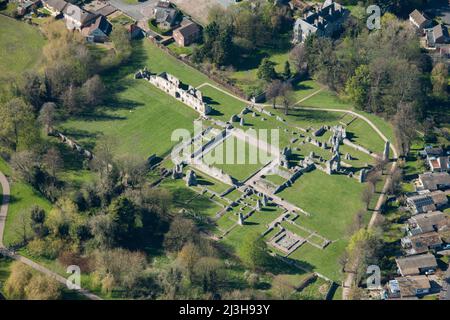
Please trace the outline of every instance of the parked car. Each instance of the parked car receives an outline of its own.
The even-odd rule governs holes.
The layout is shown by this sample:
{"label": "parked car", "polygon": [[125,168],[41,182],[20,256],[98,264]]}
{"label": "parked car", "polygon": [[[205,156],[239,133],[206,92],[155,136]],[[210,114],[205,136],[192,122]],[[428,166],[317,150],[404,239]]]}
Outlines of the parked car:
{"label": "parked car", "polygon": [[430,269],[426,271],[425,270],[425,275],[431,275],[435,274],[435,270],[431,269]]}

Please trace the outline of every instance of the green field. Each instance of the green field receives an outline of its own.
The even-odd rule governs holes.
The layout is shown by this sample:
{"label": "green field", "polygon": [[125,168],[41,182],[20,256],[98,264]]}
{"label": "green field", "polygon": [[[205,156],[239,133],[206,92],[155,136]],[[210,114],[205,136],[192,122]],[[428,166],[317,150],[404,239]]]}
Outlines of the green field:
{"label": "green field", "polygon": [[28,24],[0,15],[0,57],[0,79],[16,75],[35,66],[39,61],[44,43],[44,39],[41,35],[38,29]]}
{"label": "green field", "polygon": [[353,106],[349,103],[341,100],[337,95],[332,92],[328,90],[325,90],[308,99],[300,104],[300,106],[314,108],[323,108],[334,109],[351,110],[357,112],[357,113],[366,117],[374,123],[383,133],[390,141],[395,143],[395,137],[392,125],[380,117],[376,115],[367,113],[363,111],[355,110]]}
{"label": "green field", "polygon": [[[145,159],[153,154],[163,157],[169,154],[171,149],[179,141],[171,141],[172,132],[177,129],[186,129],[192,132],[193,128],[192,122],[199,116],[194,110],[166,94],[144,80],[133,80],[133,74],[140,68],[146,66],[153,72],[159,72],[166,71],[178,77],[186,84],[197,86],[206,82],[210,81],[207,77],[175,59],[146,40],[135,42],[133,63],[128,64],[116,71],[102,76],[113,94],[103,108],[98,108],[95,112],[76,119],[72,119],[64,123],[61,127],[67,134],[89,148],[93,148],[97,139],[103,135],[111,137],[115,140],[115,155],[120,156],[126,154],[135,154]],[[206,99],[216,111],[215,115],[227,121],[232,114],[240,112],[246,104],[228,95],[209,86],[204,86],[202,90]]]}
{"label": "green field", "polygon": [[364,185],[359,183],[356,179],[349,178],[344,175],[329,175],[319,170],[315,170],[311,172],[303,175],[290,187],[285,189],[278,195],[288,201],[309,212],[311,216],[300,215],[296,223],[316,231],[323,236],[331,240],[336,240],[345,237],[345,232],[348,225],[352,223],[354,215],[361,209],[365,209],[360,197]]}
{"label": "green field", "polygon": [[95,114],[86,116],[82,118],[68,121],[63,125],[63,129],[69,136],[73,137],[83,144],[92,148],[98,138],[104,135],[114,139],[114,150],[116,157],[128,154],[133,154],[145,159],[154,154],[162,157],[168,155],[171,149],[179,140],[171,141],[172,132],[177,129],[186,129],[193,132],[193,120],[197,118],[196,112],[175,99],[170,97],[144,80],[137,80],[127,77],[124,81],[129,83],[125,90],[119,93],[115,99],[106,106],[97,110]]}
{"label": "green field", "polygon": [[[3,243],[7,246],[14,244],[21,240],[20,233],[20,229],[23,225],[22,212],[26,224],[29,225],[29,210],[35,205],[37,205],[49,212],[51,208],[51,204],[30,186],[22,182],[14,181],[10,181],[11,193],[8,213],[5,225]],[[6,162],[0,158],[0,170],[6,175],[10,175],[11,171]]]}
{"label": "green field", "polygon": [[261,162],[265,160],[259,158],[259,150],[248,143],[234,137],[230,137],[225,140],[226,141],[204,155],[204,162],[220,169],[240,181],[244,181],[266,164]]}

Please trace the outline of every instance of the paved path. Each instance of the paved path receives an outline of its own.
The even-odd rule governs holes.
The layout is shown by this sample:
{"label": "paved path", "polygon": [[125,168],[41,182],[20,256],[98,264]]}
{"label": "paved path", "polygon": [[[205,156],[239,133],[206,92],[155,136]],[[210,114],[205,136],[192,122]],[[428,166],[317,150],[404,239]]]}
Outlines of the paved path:
{"label": "paved path", "polygon": [[[7,256],[17,261],[19,261],[29,266],[35,270],[55,279],[63,285],[66,286],[67,282],[65,278],[43,266],[27,258],[17,254],[6,248],[3,243],[3,236],[7,213],[8,213],[8,209],[10,196],[10,186],[8,181],[5,175],[0,171],[0,182],[2,189],[3,198],[0,210],[0,253],[5,256]],[[91,300],[101,300],[101,298],[93,294],[86,290],[81,288],[81,289],[77,291],[80,294]]]}
{"label": "paved path", "polygon": [[1,171],[0,173],[0,180],[1,188],[3,196],[2,199],[2,203],[0,207],[0,248],[4,248],[3,242],[4,226],[5,228],[6,218],[8,210],[10,195],[10,186],[6,177]]}

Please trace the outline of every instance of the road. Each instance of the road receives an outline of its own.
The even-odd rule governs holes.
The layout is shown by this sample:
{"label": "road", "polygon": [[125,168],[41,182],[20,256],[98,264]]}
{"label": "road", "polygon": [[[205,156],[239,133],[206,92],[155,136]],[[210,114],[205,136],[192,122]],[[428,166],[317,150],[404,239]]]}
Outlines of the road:
{"label": "road", "polygon": [[[2,187],[2,194],[3,194],[1,207],[0,208],[0,253],[5,256],[7,256],[17,261],[19,261],[29,266],[35,270],[55,279],[63,285],[66,286],[67,282],[65,278],[59,275],[45,267],[27,258],[17,254],[6,248],[3,243],[3,237],[5,224],[8,211],[10,195],[10,187],[9,182],[5,175],[0,171],[0,183]],[[91,300],[102,300],[101,298],[94,294],[82,288],[76,292],[80,294]]]}
{"label": "road", "polygon": [[153,14],[153,8],[157,5],[158,0],[148,0],[144,2],[140,2],[137,4],[128,4],[120,0],[109,0],[110,4],[124,13],[137,21],[148,20]]}

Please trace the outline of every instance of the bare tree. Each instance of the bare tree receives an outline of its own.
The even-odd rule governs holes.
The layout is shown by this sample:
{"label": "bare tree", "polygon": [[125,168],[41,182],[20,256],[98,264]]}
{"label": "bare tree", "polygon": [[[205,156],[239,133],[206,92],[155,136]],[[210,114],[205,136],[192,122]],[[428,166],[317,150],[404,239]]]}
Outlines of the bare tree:
{"label": "bare tree", "polygon": [[56,107],[55,103],[51,102],[46,102],[48,103],[44,103],[39,113],[38,121],[39,121],[42,126],[43,126],[46,133],[47,134],[51,133],[52,132],[55,121],[55,115]]}
{"label": "bare tree", "polygon": [[59,150],[54,147],[52,147],[45,153],[42,159],[43,163],[44,166],[49,173],[54,177],[56,177],[56,174],[60,171],[64,164],[60,153]]}
{"label": "bare tree", "polygon": [[394,118],[394,129],[397,140],[401,154],[405,156],[408,154],[411,144],[414,138],[416,138],[417,134],[416,127],[417,129],[416,113],[413,106],[405,103],[398,106],[398,110]]}
{"label": "bare tree", "polygon": [[366,209],[370,208],[369,207],[370,202],[375,192],[375,189],[373,185],[371,184],[367,184],[367,185],[364,189],[361,195],[361,198],[364,204],[366,205]]}
{"label": "bare tree", "polygon": [[276,109],[276,102],[277,98],[281,95],[283,84],[280,80],[274,80],[267,86],[266,93],[266,97],[268,100],[272,100],[273,104],[273,108]]}
{"label": "bare tree", "polygon": [[292,87],[291,83],[287,82],[284,82],[281,89],[281,94],[283,102],[284,111],[285,115],[288,115],[289,109],[291,102]]}
{"label": "bare tree", "polygon": [[307,71],[307,55],[306,50],[303,44],[301,44],[296,46],[292,49],[290,53],[290,57],[289,57],[291,61],[294,65],[298,73],[302,75],[306,73]]}

